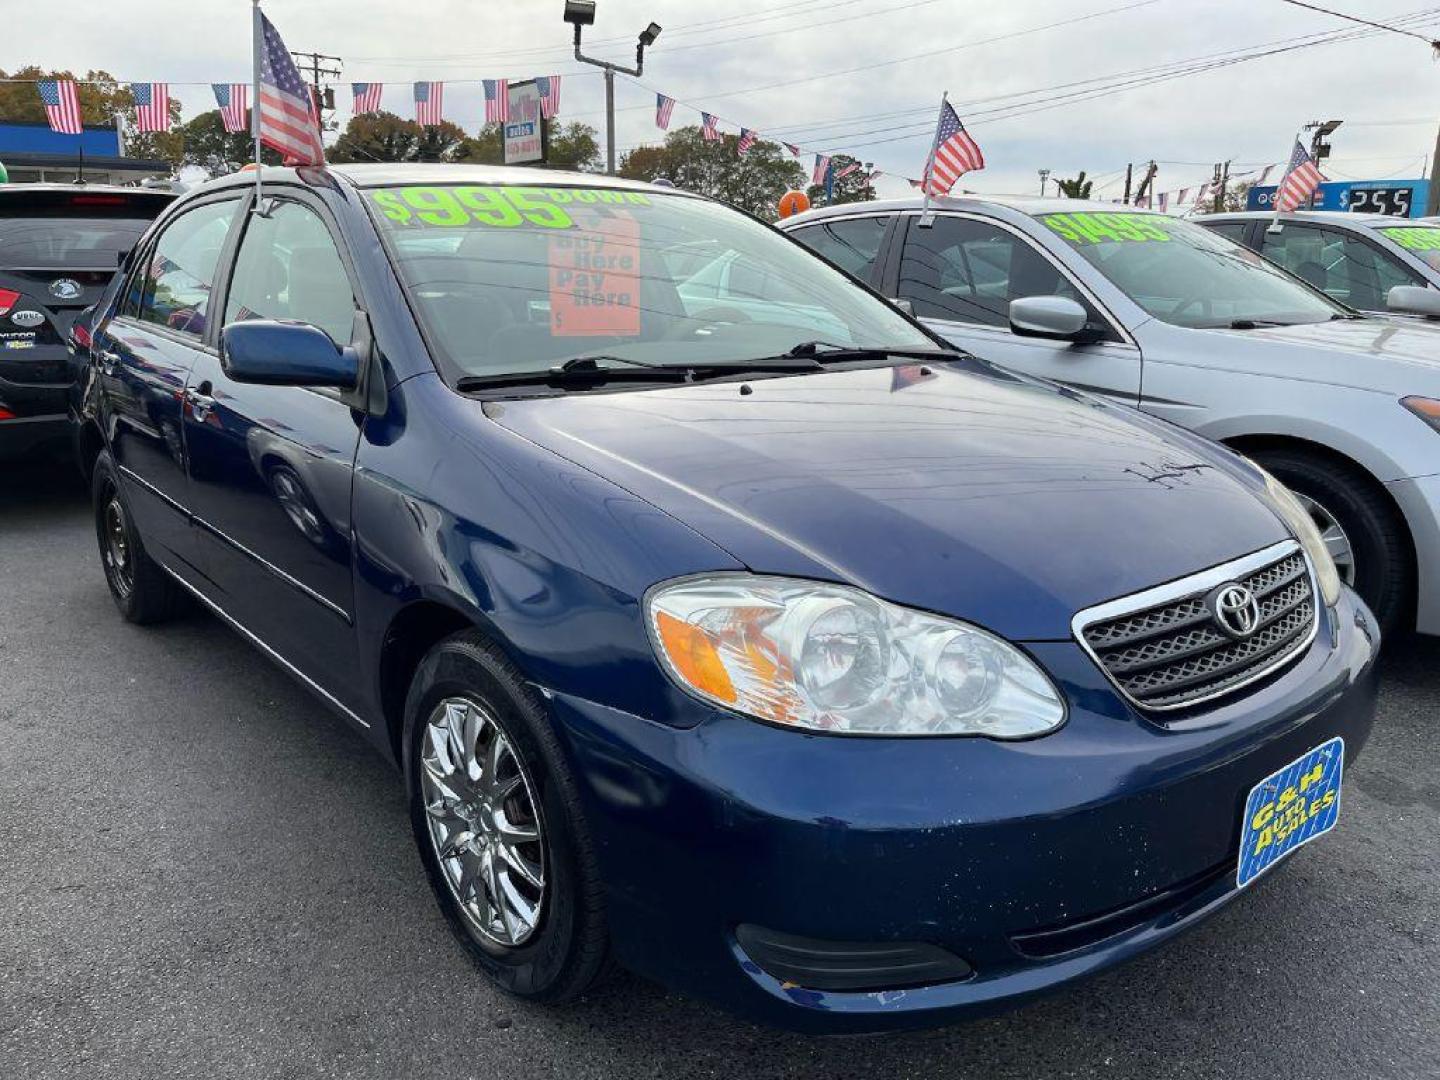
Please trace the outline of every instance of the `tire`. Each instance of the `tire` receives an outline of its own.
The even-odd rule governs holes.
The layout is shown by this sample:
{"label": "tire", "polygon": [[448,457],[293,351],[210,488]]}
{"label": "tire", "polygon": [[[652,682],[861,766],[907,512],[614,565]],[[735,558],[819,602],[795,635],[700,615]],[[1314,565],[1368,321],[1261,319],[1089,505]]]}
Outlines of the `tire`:
{"label": "tire", "polygon": [[[580,996],[608,965],[609,944],[596,859],[571,773],[540,701],[508,658],[476,632],[466,631],[445,640],[428,653],[417,669],[406,702],[406,775],[415,840],[435,896],[452,931],[483,972],[498,988],[518,997],[553,1005]],[[461,746],[478,747],[479,779],[470,771],[445,773],[461,761],[445,732],[459,728]],[[505,843],[505,829],[536,829],[537,842]],[[514,791],[500,804],[484,791],[485,777]],[[499,910],[494,898],[497,890],[524,902]],[[537,890],[521,871],[527,867],[544,881]],[[529,931],[522,913],[527,903],[537,912]],[[497,732],[508,746],[508,756],[495,749]],[[441,848],[458,844],[459,851],[442,860]],[[461,722],[445,722],[461,708],[468,710]]]}
{"label": "tire", "polygon": [[1402,518],[1369,478],[1356,468],[1301,451],[1277,450],[1254,454],[1255,460],[1297,494],[1311,501],[1343,528],[1354,554],[1354,588],[1375,614],[1386,634],[1400,630],[1415,601],[1416,582],[1412,543]]}
{"label": "tire", "polygon": [[102,567],[113,599],[122,616],[129,622],[139,625],[151,625],[170,620],[184,608],[185,597],[179,586],[146,552],[120,487],[118,472],[108,451],[102,451],[96,459],[92,473],[92,498],[96,531]]}

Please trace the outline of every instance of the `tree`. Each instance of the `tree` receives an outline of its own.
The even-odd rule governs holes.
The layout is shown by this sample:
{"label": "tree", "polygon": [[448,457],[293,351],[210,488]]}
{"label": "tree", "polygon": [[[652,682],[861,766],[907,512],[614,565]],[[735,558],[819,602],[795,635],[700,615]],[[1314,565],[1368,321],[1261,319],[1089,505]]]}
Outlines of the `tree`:
{"label": "tree", "polygon": [[465,147],[471,142],[457,125],[447,121],[435,126],[423,126],[392,113],[382,112],[353,116],[336,142],[327,152],[327,160],[336,163],[361,162],[446,162],[466,159],[463,155]]}
{"label": "tree", "polygon": [[[254,150],[253,136],[246,132],[226,132],[219,109],[197,115],[172,134],[179,139],[181,145],[180,164],[201,169],[211,178],[236,171],[253,160]],[[281,164],[281,156],[267,146],[262,150],[262,162],[267,165]]]}
{"label": "tree", "polygon": [[[76,80],[82,121],[91,125],[113,126],[118,118],[125,138],[126,156],[165,160],[175,168],[182,162],[182,141],[176,132],[138,133],[136,127],[134,96],[128,84],[122,84],[104,70],[91,70],[81,77],[70,71],[47,71],[35,65],[30,65],[9,73],[0,68],[0,80],[23,80],[18,82],[0,82],[0,118],[12,122],[46,122],[46,116],[34,80],[54,78]],[[179,100],[171,99],[168,116],[172,127],[180,122]]]}
{"label": "tree", "polygon": [[[1249,191],[1254,185],[1253,181],[1240,181],[1227,186],[1219,212],[1239,212],[1247,209]],[[1207,214],[1216,212],[1213,189],[1203,201],[1197,201],[1195,208],[1196,214]]]}
{"label": "tree", "polygon": [[803,186],[806,172],[774,142],[756,141],[743,156],[737,153],[737,135],[726,135],[719,141],[704,141],[699,126],[692,125],[669,132],[663,146],[639,147],[623,156],[618,172],[622,177],[645,180],[666,178],[682,189],[714,197],[768,220],[777,218],[779,198],[788,190]]}
{"label": "tree", "polygon": [[1086,172],[1082,169],[1074,179],[1063,179],[1057,178],[1056,182],[1058,191],[1067,198],[1076,199],[1090,199],[1094,182],[1086,179]]}
{"label": "tree", "polygon": [[[837,155],[831,158],[830,167],[834,180],[832,197],[827,201],[834,205],[862,201],[869,201],[875,199],[875,192],[871,184],[869,171],[855,158],[843,155]],[[818,205],[825,202],[825,188],[823,184],[809,186],[807,193],[813,204]],[[852,164],[860,166],[843,177],[839,175]]]}
{"label": "tree", "polygon": [[[555,124],[549,134],[547,167],[580,171],[598,171],[601,167],[601,155],[596,130],[589,125],[572,121],[569,125]],[[499,124],[484,126],[476,137],[466,139],[454,160],[484,164],[503,164],[503,143]]]}

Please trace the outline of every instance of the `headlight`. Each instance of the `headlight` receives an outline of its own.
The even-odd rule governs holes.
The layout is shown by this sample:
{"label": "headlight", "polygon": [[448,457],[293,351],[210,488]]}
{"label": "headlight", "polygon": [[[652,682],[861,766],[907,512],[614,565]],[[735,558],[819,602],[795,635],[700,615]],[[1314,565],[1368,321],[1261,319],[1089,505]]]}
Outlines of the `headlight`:
{"label": "headlight", "polygon": [[1015,647],[973,626],[899,607],[849,587],[780,578],[727,575],[685,580],[653,590],[647,601],[647,619],[657,654],[679,685],[706,700],[771,723],[824,732],[877,735],[982,735],[997,738],[1023,738],[1052,731],[1065,720],[1065,707],[1056,689],[1038,667]]}
{"label": "headlight", "polygon": [[1308,513],[1287,488],[1262,468],[1271,507],[1276,511],[1302,546],[1314,569],[1322,596],[1327,606],[1334,606],[1340,598],[1341,580],[1334,562],[1322,539],[1318,529]]}

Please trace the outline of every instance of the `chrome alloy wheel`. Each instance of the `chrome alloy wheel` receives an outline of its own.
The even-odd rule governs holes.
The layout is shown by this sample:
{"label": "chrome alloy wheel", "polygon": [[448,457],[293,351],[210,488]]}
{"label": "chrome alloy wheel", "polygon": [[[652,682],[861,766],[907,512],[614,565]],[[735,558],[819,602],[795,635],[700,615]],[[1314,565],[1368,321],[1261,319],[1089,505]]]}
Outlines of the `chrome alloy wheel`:
{"label": "chrome alloy wheel", "polygon": [[125,514],[118,492],[112,492],[104,508],[102,525],[104,544],[103,557],[113,585],[122,598],[128,597],[134,588],[134,573],[128,542]]}
{"label": "chrome alloy wheel", "polygon": [[453,697],[439,703],[429,717],[421,750],[421,783],[429,834],[448,886],[472,927],[486,939],[508,948],[524,944],[535,932],[542,914],[546,890],[545,853],[533,785],[511,743],[487,708],[469,699]]}
{"label": "chrome alloy wheel", "polygon": [[1353,547],[1347,534],[1333,514],[1309,496],[1296,492],[1292,492],[1302,507],[1307,512],[1319,531],[1323,542],[1336,565],[1337,570],[1344,584],[1355,587],[1357,570]]}

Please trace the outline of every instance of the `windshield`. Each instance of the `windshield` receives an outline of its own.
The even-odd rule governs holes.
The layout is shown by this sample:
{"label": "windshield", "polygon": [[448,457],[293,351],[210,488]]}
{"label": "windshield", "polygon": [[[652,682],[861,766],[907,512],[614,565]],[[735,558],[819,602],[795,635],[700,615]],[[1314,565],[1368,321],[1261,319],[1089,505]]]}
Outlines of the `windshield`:
{"label": "windshield", "polygon": [[98,218],[25,216],[21,217],[0,217],[0,267],[34,267],[38,268],[115,270],[121,254],[129,251],[151,222],[148,218]]}
{"label": "windshield", "polygon": [[1381,234],[1426,264],[1433,269],[1440,270],[1440,226],[1406,226],[1404,227],[1384,227],[1379,230]]}
{"label": "windshield", "polygon": [[1241,245],[1192,223],[1153,214],[1090,212],[1044,214],[1039,220],[1080,254],[1142,308],[1160,320],[1184,327],[1209,328],[1255,325],[1289,325],[1324,322],[1348,312]]}
{"label": "windshield", "polygon": [[938,350],[937,345],[892,308],[795,243],[739,212],[693,197],[597,188],[445,185],[372,189],[365,192],[385,235],[392,260],[440,357],[457,377],[546,370],[576,356],[598,356],[641,365],[729,363],[777,356],[806,341],[846,347]]}

